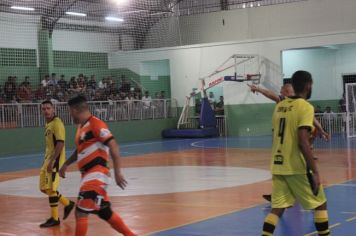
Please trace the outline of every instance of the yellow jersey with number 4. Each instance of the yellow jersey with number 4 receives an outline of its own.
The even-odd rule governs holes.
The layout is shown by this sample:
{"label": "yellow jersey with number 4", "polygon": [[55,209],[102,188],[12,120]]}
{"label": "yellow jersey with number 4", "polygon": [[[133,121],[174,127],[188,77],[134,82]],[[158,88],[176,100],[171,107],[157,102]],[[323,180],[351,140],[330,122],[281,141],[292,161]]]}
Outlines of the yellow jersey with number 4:
{"label": "yellow jersey with number 4", "polygon": [[307,174],[307,166],[303,155],[299,147],[298,134],[298,129],[301,127],[308,127],[313,131],[314,109],[312,105],[304,99],[300,98],[287,98],[276,105],[272,118],[273,136],[271,170],[272,174],[279,175]]}

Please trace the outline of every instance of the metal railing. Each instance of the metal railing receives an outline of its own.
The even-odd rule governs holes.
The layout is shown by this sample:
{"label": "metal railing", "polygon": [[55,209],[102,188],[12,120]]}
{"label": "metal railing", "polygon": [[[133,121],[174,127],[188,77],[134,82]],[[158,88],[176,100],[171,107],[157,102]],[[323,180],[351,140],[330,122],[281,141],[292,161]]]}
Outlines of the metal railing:
{"label": "metal railing", "polygon": [[[153,99],[150,102],[138,100],[110,101],[88,102],[91,113],[104,121],[123,121],[136,120],[161,119],[177,117],[178,113],[177,102],[175,99]],[[45,121],[41,111],[41,103],[18,103],[16,104],[0,104],[0,128],[10,128],[37,127],[44,126]],[[55,103],[55,113],[63,120],[64,124],[74,124],[69,113],[69,109],[67,103]]]}
{"label": "metal railing", "polygon": [[[346,132],[347,113],[316,113],[315,116],[316,118],[320,123],[325,131],[332,135],[333,134],[347,133]],[[355,118],[356,114],[351,114],[349,115]]]}
{"label": "metal railing", "polygon": [[[227,129],[226,124],[227,126],[226,117],[223,115],[216,115],[217,123],[217,127],[219,131],[219,135],[222,136],[226,137],[227,135]],[[192,129],[199,128],[199,116],[193,116],[188,118],[188,123],[184,125],[186,126],[184,128]]]}

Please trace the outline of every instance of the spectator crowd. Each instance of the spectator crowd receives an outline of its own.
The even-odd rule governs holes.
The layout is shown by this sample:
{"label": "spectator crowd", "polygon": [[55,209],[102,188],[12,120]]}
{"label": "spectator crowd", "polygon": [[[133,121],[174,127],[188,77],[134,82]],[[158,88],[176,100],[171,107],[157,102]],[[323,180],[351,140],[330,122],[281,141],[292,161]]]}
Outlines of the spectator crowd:
{"label": "spectator crowd", "polygon": [[[86,96],[89,101],[104,101],[135,100],[143,100],[148,104],[151,99],[147,90],[143,96],[142,89],[136,84],[132,85],[123,75],[119,81],[114,81],[110,75],[97,82],[95,75],[91,75],[90,78],[80,73],[77,77],[73,76],[68,81],[63,74],[58,78],[56,74],[52,72],[51,76],[47,74],[37,87],[35,87],[31,84],[31,80],[29,76],[26,76],[22,82],[18,82],[17,76],[9,76],[3,86],[0,85],[0,103],[22,103],[41,102],[44,100],[50,100],[53,102],[66,102],[71,98],[79,94]],[[164,91],[155,93],[154,99],[164,99],[165,95]]]}

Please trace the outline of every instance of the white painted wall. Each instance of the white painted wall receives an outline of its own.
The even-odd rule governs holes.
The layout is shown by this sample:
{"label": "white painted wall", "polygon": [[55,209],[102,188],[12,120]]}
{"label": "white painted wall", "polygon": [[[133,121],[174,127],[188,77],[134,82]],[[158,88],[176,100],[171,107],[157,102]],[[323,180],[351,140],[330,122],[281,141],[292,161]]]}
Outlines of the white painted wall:
{"label": "white painted wall", "polygon": [[340,45],[336,51],[336,57],[335,61],[336,63],[336,79],[342,80],[342,74],[356,74],[356,44],[350,44],[348,45]]}
{"label": "white painted wall", "polygon": [[110,52],[119,50],[119,42],[118,35],[106,33],[102,33],[80,32],[74,31],[54,30],[52,37],[53,50],[70,51],[87,52]]}
{"label": "white painted wall", "polygon": [[[281,66],[281,51],[289,49],[302,48],[341,44],[356,43],[356,17],[354,13],[356,6],[356,0],[309,0],[294,3],[275,5],[264,7],[242,9],[190,16],[180,17],[175,26],[179,25],[179,44],[195,46],[188,46],[117,53],[110,56],[110,67],[115,68],[127,67],[139,74],[139,63],[148,60],[159,60],[166,59],[170,60],[172,96],[178,99],[180,105],[184,104],[185,96],[190,93],[192,87],[199,87],[198,78],[205,76],[213,71],[232,54],[258,54],[268,59],[272,67]],[[227,83],[224,87],[225,100],[227,104],[264,103],[269,101],[260,95],[258,96],[247,92],[249,88],[244,84]],[[328,99],[339,96],[340,86],[338,81],[324,78],[331,73],[335,79],[337,68],[328,68],[315,74],[315,84],[321,88],[319,92],[314,93],[314,99]],[[161,46],[174,42],[162,35],[169,19],[165,19],[153,27],[146,42],[147,47],[152,45]],[[278,75],[269,71],[268,76],[268,82],[264,81],[264,85],[269,88],[278,88],[282,82]],[[326,55],[319,55],[318,66],[326,66],[333,60]],[[334,91],[327,95],[323,94],[329,85],[333,86]],[[309,64],[303,63],[306,69],[313,69]],[[221,24],[224,18],[225,25]]]}
{"label": "white painted wall", "polygon": [[356,44],[347,44],[345,45],[334,45],[326,47],[310,49],[290,50],[283,52],[283,71],[286,78],[290,78],[295,71],[301,69],[306,70],[312,73],[314,80],[314,88],[312,99],[317,100],[327,100],[338,99],[342,98],[343,88],[342,74],[356,74]]}
{"label": "white painted wall", "polygon": [[16,15],[0,12],[0,47],[5,48],[10,48],[33,49],[37,49],[38,45],[37,44],[37,26],[39,21],[38,17],[22,15]]}
{"label": "white painted wall", "polygon": [[167,60],[156,60],[152,61],[143,61],[140,65],[140,75],[145,76],[155,76],[153,77],[162,76],[170,76],[170,70],[169,61]]}
{"label": "white painted wall", "polygon": [[[32,16],[4,13],[0,12],[0,47],[7,48],[15,48],[38,49],[38,29],[40,20],[38,16]],[[54,30],[52,38],[53,46],[54,50],[72,51],[91,52],[110,52],[119,50],[119,38],[118,34],[68,31],[62,30]],[[134,48],[134,42],[131,36],[127,35],[122,35],[122,49],[129,50]],[[60,22],[74,23],[78,24],[78,22],[82,24],[86,21],[61,20]]]}
{"label": "white painted wall", "polygon": [[167,47],[171,47],[179,45],[181,45],[181,41],[179,23],[179,18],[177,17],[172,17],[168,18],[165,18],[156,24],[152,26],[151,30],[147,34],[145,39],[145,43],[144,47],[147,48]]}
{"label": "white painted wall", "polygon": [[300,70],[304,70],[308,71],[312,74],[314,82],[314,88],[312,96],[312,100],[329,100],[336,99],[341,97],[340,91],[342,90],[342,82],[336,75],[336,50],[324,48],[320,48],[316,49],[310,49],[294,50],[290,50],[283,52],[283,70],[285,78],[290,78],[295,71]]}
{"label": "white painted wall", "polygon": [[[150,60],[161,60],[166,59],[170,60],[172,97],[177,98],[180,105],[184,105],[185,96],[190,93],[193,87],[200,87],[198,79],[212,72],[231,55],[236,53],[243,54],[258,54],[266,58],[275,64],[281,65],[281,52],[286,49],[303,48],[332,45],[337,44],[346,44],[356,42],[356,32],[346,32],[306,35],[298,37],[271,38],[262,40],[236,42],[228,43],[199,45],[182,47],[145,50],[140,51],[120,52],[111,54],[109,58],[110,68],[127,68],[139,74],[140,68],[140,62]],[[226,104],[237,104],[260,103],[271,102],[261,96],[249,93],[246,85],[242,83],[234,83],[230,82],[224,84],[224,94]],[[319,94],[315,93],[315,99],[331,99],[327,97],[321,93],[329,90],[322,89]],[[315,83],[326,88],[322,80],[323,76],[318,74],[315,79]],[[271,78],[271,82],[281,85],[281,78]],[[332,96],[338,96],[339,92],[338,87],[337,90]],[[337,81],[332,85],[336,87]],[[327,57],[322,60],[329,60]],[[321,64],[326,62],[320,62]]]}
{"label": "white painted wall", "polygon": [[[328,32],[356,30],[356,13],[355,15],[356,4],[356,0],[309,0],[292,3],[242,9],[180,17],[178,22],[180,30],[181,43],[175,45],[186,45],[217,42],[249,40],[254,40],[263,38],[293,36],[309,34],[316,34]],[[147,42],[147,46],[163,44],[163,46],[168,46],[162,31],[160,29],[165,28],[167,19],[163,19],[161,24],[152,28],[151,36]],[[225,25],[221,24],[224,18]]]}

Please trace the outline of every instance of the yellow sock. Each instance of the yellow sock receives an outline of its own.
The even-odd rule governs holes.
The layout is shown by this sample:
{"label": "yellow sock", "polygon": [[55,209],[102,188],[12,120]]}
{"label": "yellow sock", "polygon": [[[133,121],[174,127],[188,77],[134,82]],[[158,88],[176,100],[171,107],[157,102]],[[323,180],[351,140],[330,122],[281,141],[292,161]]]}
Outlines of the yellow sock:
{"label": "yellow sock", "polygon": [[330,236],[330,232],[328,220],[328,214],[327,210],[316,210],[314,214],[314,220],[315,226],[317,230],[319,236]]}
{"label": "yellow sock", "polygon": [[278,224],[279,218],[277,215],[270,213],[266,216],[266,217],[264,222],[262,236],[272,236],[274,232],[276,225]]}
{"label": "yellow sock", "polygon": [[59,219],[58,208],[58,197],[56,192],[55,194],[49,195],[49,201],[51,209],[51,215],[53,219],[57,220]]}
{"label": "yellow sock", "polygon": [[59,201],[62,205],[67,206],[70,204],[70,200],[64,196],[62,195],[58,192],[57,191]]}

